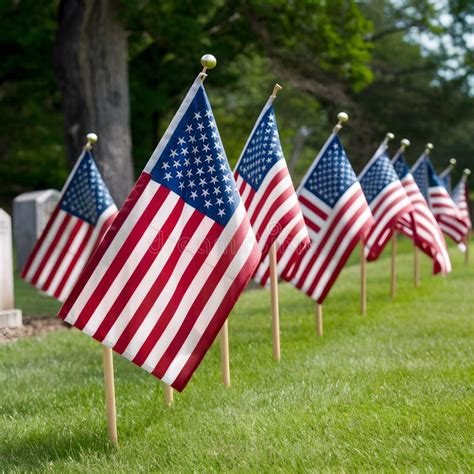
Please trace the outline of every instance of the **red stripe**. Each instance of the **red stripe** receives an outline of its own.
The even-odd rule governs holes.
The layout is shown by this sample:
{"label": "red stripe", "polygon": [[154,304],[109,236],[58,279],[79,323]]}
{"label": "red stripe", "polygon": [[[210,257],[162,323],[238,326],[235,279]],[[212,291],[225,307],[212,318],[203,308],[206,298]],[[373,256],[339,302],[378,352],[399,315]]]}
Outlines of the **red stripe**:
{"label": "red stripe", "polygon": [[[326,257],[315,276],[307,292],[308,295],[312,295],[317,284],[331,262],[335,258],[335,254],[342,241],[352,228],[359,217],[363,214],[366,209],[365,203],[362,203],[355,211],[351,211],[351,219],[345,224],[343,229],[339,232],[335,241],[328,252]],[[351,246],[354,239],[353,239],[339,261],[329,281],[333,278],[335,279],[340,273],[336,270],[344,265],[352,250]],[[311,268],[314,264],[314,263],[321,253],[325,251],[327,240],[323,244],[319,245],[311,260]],[[360,240],[362,233],[360,229],[356,235],[356,241]],[[318,303],[322,304],[323,299],[318,299]],[[362,227],[367,226],[366,222]],[[346,255],[348,256],[344,259]]]}
{"label": "red stripe", "polygon": [[[362,194],[362,189],[358,188],[351,198],[342,206],[334,217],[329,227],[326,231],[318,245],[318,249],[324,248],[328,240],[332,234],[335,228],[341,219],[345,215],[347,211],[351,206],[353,202],[359,198]],[[303,272],[296,285],[300,289],[304,283],[310,270],[312,265],[313,265],[318,253],[316,251],[309,263],[306,266]]]}
{"label": "red stripe", "polygon": [[87,225],[82,220],[78,219],[73,228],[67,241],[58,256],[55,263],[52,268],[46,281],[42,286],[41,290],[47,291],[53,279],[56,275],[58,269],[66,255],[78,233],[83,224]]}
{"label": "red stripe", "polygon": [[47,265],[52,253],[56,248],[58,243],[61,238],[64,231],[72,217],[70,214],[66,214],[57,232],[49,246],[49,247],[43,258],[32,279],[31,280],[31,284],[36,285],[40,276],[46,265]]}
{"label": "red stripe", "polygon": [[[191,305],[179,329],[163,355],[156,366],[152,373],[159,378],[163,377],[189,335],[199,317],[213,292],[223,278],[227,278],[225,274],[244,242],[247,234],[250,229],[248,221],[244,219],[237,230],[227,247],[221,255],[219,260],[209,275],[205,283]],[[260,252],[254,249],[252,254],[248,257],[251,259],[256,255],[260,258]],[[258,259],[250,274],[246,275],[246,281],[250,278],[256,265],[258,264]],[[223,320],[219,327],[222,325],[228,313],[222,314]],[[153,348],[162,333],[161,331],[153,344]],[[236,298],[232,300],[232,306],[238,296],[236,294]],[[168,323],[163,328],[164,331]],[[163,318],[160,318],[159,324]]]}
{"label": "red stripe", "polygon": [[[153,306],[166,284],[175,267],[176,263],[171,262],[158,277],[151,287],[125,329],[115,345],[114,350],[120,353],[124,352]],[[222,232],[223,227],[217,223],[214,223],[208,232],[183,273],[173,295],[169,301],[167,308],[172,312],[179,303],[180,296],[188,288],[200,267],[215,244]]]}
{"label": "red stripe", "polygon": [[272,228],[267,237],[265,241],[262,246],[262,241],[260,241],[260,247],[262,250],[262,261],[269,251],[270,246],[275,242],[278,237],[285,229],[291,222],[300,211],[299,205],[296,201],[296,204],[286,212]]}
{"label": "red stripe", "polygon": [[100,230],[97,238],[94,244],[94,246],[91,253],[92,254],[99,245],[103,238],[105,234],[108,230],[114,221],[117,216],[118,212],[114,212],[111,216],[108,217],[102,226]]}
{"label": "red stripe", "polygon": [[366,232],[368,227],[370,227],[370,218],[366,223],[361,229],[355,238],[350,242],[341,258],[335,268],[331,275],[327,283],[323,289],[318,299],[318,303],[322,304],[326,297],[329,291],[332,287],[335,281],[339,275],[348,259],[352,253],[355,247],[361,239],[361,236]]}
{"label": "red stripe", "polygon": [[304,217],[306,225],[316,233],[317,233],[320,231],[320,227],[318,226],[306,216]]}
{"label": "red stripe", "polygon": [[134,186],[131,191],[120,211],[111,225],[110,232],[108,232],[88,263],[66,301],[59,311],[58,317],[65,319],[81,292],[83,288],[98,265],[104,254],[139,199],[150,180],[150,174],[143,172]]}
{"label": "red stripe", "polygon": [[[390,191],[385,193],[386,194],[381,195],[376,205],[373,209],[371,209],[372,214],[375,218],[377,213],[383,205],[384,205],[391,199],[392,195],[401,191],[403,191],[403,187],[401,185],[399,186],[393,187]],[[401,199],[405,198],[406,194],[402,193],[401,197],[397,198],[397,202]],[[390,209],[393,205],[392,203],[389,208]],[[386,210],[384,210],[385,214]]]}
{"label": "red stripe", "polygon": [[[199,269],[204,265],[210,252],[201,250],[196,252],[181,278],[173,294],[152,330],[151,330],[142,346],[132,361],[141,367],[146,359],[172,319],[180,303],[188,288],[196,276]],[[208,248],[210,243],[213,248],[224,228],[221,225],[214,224],[209,233],[209,238],[206,238],[201,247]],[[197,298],[204,292],[207,297],[213,289],[207,286],[209,280],[207,280]]]}
{"label": "red stripe", "polygon": [[[274,191],[274,189],[284,178],[288,176],[288,171],[285,166],[283,169],[279,170],[275,176],[271,180],[267,187],[265,189],[263,195],[259,195],[259,199],[258,203],[252,212],[250,216],[250,224],[254,225],[263,207],[266,203],[270,194]],[[248,209],[247,205],[245,209]]]}
{"label": "red stripe", "polygon": [[[119,295],[113,303],[103,320],[99,326],[93,337],[99,341],[102,342],[119,316],[141,282],[145,278],[148,271],[164,247],[164,243],[175,227],[181,216],[184,208],[185,200],[179,199],[175,207],[147,250],[121,290]],[[193,212],[190,218],[186,223],[179,238],[179,242],[191,238],[197,228],[205,215],[198,212]],[[171,254],[167,260],[165,265],[168,272],[171,273],[174,269],[182,253],[182,247],[176,244]]]}
{"label": "red stripe", "polygon": [[310,201],[308,199],[301,195],[298,196],[299,201],[311,211],[322,219],[325,220],[327,219],[328,215],[323,211],[317,207]]}
{"label": "red stripe", "polygon": [[110,286],[118,275],[140,240],[166,199],[171,190],[164,186],[159,186],[155,194],[149,202],[128,236],[114,256],[113,260],[107,268],[102,278],[88,299],[74,324],[79,329],[83,329],[107,292]]}
{"label": "red stripe", "polygon": [[59,298],[62,292],[64,287],[68,281],[80,258],[90,239],[94,229],[92,226],[88,226],[87,231],[76,253],[71,261],[69,266],[64,274],[60,283],[56,289],[54,295],[55,298]]}
{"label": "red stripe", "polygon": [[247,185],[250,189],[249,193],[244,203],[244,207],[248,210],[253,200],[256,195],[256,193],[253,188],[249,185],[247,183]]}
{"label": "red stripe", "polygon": [[46,237],[50,231],[53,224],[56,219],[60,209],[59,203],[54,210],[48,222],[39,239],[36,243],[25,264],[21,273],[21,277],[24,279],[30,268],[32,263],[34,260]]}
{"label": "red stripe", "polygon": [[244,288],[246,287],[255,267],[258,263],[259,257],[258,247],[254,246],[253,251],[228,290],[213,318],[201,337],[193,352],[188,359],[180,373],[171,386],[179,391],[183,390],[200,363],[209,348],[213,343],[228,316]]}

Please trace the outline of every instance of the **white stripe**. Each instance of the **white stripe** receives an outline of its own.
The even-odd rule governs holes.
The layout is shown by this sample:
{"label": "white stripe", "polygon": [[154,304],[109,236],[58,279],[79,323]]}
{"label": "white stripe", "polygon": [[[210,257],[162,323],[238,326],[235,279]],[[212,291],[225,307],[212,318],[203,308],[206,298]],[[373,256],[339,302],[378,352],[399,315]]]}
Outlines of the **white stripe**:
{"label": "white stripe", "polygon": [[[211,295],[195,323],[187,338],[165,373],[163,381],[169,384],[172,384],[183,368],[208,327],[228,290],[234,282],[235,278],[246,263],[252,251],[255,240],[250,227],[244,241],[232,260],[228,268]],[[154,358],[151,353],[144,366],[147,370],[153,370],[161,357],[159,354],[164,352],[158,345],[153,349]],[[176,333],[180,326],[176,325],[171,331],[172,335]],[[173,340],[164,337],[163,340]],[[172,323],[177,324],[173,319]],[[171,327],[171,322],[167,329]]]}
{"label": "white stripe", "polygon": [[[257,205],[261,202],[263,195],[266,191],[269,186],[272,179],[282,170],[286,168],[286,164],[285,160],[278,160],[274,165],[268,172],[261,184],[248,209],[246,210],[250,220],[253,216]],[[290,185],[292,185],[291,180],[288,173],[278,184],[277,186],[273,188],[272,193],[278,192],[279,195],[282,192],[281,189],[286,189]],[[263,207],[261,208],[259,216],[256,223],[257,224],[261,216],[266,210],[270,204],[271,205],[270,199],[267,199]]]}
{"label": "white stripe", "polygon": [[[150,247],[166,222],[168,217],[172,214],[180,198],[176,193],[170,192],[164,202],[147,227],[144,231],[136,245],[131,251],[123,266],[118,273],[115,279],[109,282],[108,288],[101,300],[96,306],[89,320],[83,330],[86,334],[93,335],[117,298],[123,290],[126,283],[142,259],[150,251]],[[181,230],[177,224],[176,229],[176,234],[172,233],[171,238],[175,237],[178,238]],[[183,211],[183,219],[188,219],[192,212]],[[80,305],[83,307],[86,302],[84,302]],[[115,265],[112,261],[111,266]]]}
{"label": "white stripe", "polygon": [[[183,219],[182,223],[178,224],[164,243],[159,254],[144,276],[110,329],[103,342],[107,346],[112,347],[115,345],[128,324],[132,319],[144,299],[166,266],[167,262],[182,234],[185,223]],[[168,289],[167,293],[170,294],[175,290],[181,276],[186,269],[192,257],[196,253],[214,222],[210,218],[204,217],[182,251],[180,256],[172,273],[167,279],[166,287]],[[186,205],[186,214],[196,212],[191,206]],[[162,303],[164,308],[165,302]]]}
{"label": "white stripe", "polygon": [[[204,263],[198,270],[175,311],[174,318],[179,318],[186,314],[205,283],[208,277],[219,260],[223,251],[234,236],[235,232],[245,217],[245,209],[241,202],[235,212],[235,217],[230,220],[224,229],[216,243],[209,252]],[[167,303],[175,292],[180,279],[175,276],[175,278],[170,278],[156,301],[127,347],[123,355],[132,360],[136,355],[145,341],[151,330],[157,323],[162,315]],[[187,258],[185,269],[189,264],[189,255]]]}
{"label": "white stripe", "polygon": [[112,262],[139,219],[142,215],[144,210],[155,195],[160,185],[152,180],[150,180],[143,191],[139,198],[135,203],[133,208],[122,225],[109,246],[104,253],[101,259],[93,273],[87,281],[65,320],[67,323],[74,324],[81,310],[88,299],[103,277]]}
{"label": "white stripe", "polygon": [[297,194],[305,198],[325,214],[329,216],[333,211],[333,208],[328,205],[323,201],[316,196],[311,192],[305,188],[304,188]]}
{"label": "white stripe", "polygon": [[35,286],[41,288],[50,276],[51,272],[66,244],[70,237],[72,231],[75,226],[79,220],[77,217],[71,216],[70,220],[65,227],[58,241],[45,264],[37,281]]}
{"label": "white stripe", "polygon": [[[249,184],[245,183],[243,193],[242,191],[241,198],[242,202],[245,202],[247,199],[252,190],[252,188]],[[239,187],[238,188],[239,190]]]}
{"label": "white stripe", "polygon": [[[344,237],[340,245],[338,245],[337,249],[331,257],[330,262],[321,277],[318,281],[312,294],[312,298],[316,300],[320,297],[329,280],[332,276],[336,267],[339,263],[344,253],[350,244],[356,237],[367,221],[372,217],[370,211],[367,207],[351,227],[348,233],[344,235]],[[326,254],[326,248],[324,250]]]}
{"label": "white stripe", "polygon": [[107,221],[112,215],[117,213],[117,207],[114,205],[106,209],[102,214],[97,222],[81,255],[77,261],[68,278],[66,284],[65,284],[61,293],[57,299],[63,302],[67,299],[82,271],[96,245],[97,240],[103,228]]}
{"label": "white stripe", "polygon": [[[292,282],[296,284],[305,270],[315,252],[319,250],[320,243],[325,236],[325,232],[321,232],[317,235],[317,239],[314,240],[310,249],[305,255],[299,265],[300,267]],[[361,189],[359,183],[355,182],[338,201],[332,213],[327,220],[327,228],[329,229],[336,216],[346,203],[350,201],[357,192]],[[353,202],[332,231],[330,241],[333,242],[337,236],[338,232],[343,228],[346,223],[351,217],[351,209],[356,209],[364,203],[365,199],[362,192],[357,199]],[[324,262],[325,257],[320,254],[313,267],[313,275],[317,270],[317,266],[321,265],[321,258]],[[307,276],[306,281],[311,277]],[[325,244],[329,246],[333,244]]]}
{"label": "white stripe", "polygon": [[[323,248],[319,247],[315,247],[311,253],[313,256],[316,251],[319,252],[316,260],[315,261],[302,286],[303,291],[307,291],[312,284],[318,272],[329,256],[329,252],[333,252],[334,244],[338,237],[354,214],[361,208],[365,207],[365,199],[363,195],[361,195],[353,201],[347,210],[346,215],[348,218],[339,220],[332,231],[330,236]],[[353,232],[357,232],[360,230],[352,225],[349,231],[351,236]],[[364,215],[368,212],[370,213],[370,209],[368,209],[361,214]],[[305,266],[309,263],[309,258],[308,260]],[[332,218],[333,221],[336,214]],[[355,222],[358,223],[359,219]]]}
{"label": "white stripe", "polygon": [[82,220],[81,226],[78,231],[66,254],[55,275],[51,283],[47,292],[49,295],[53,296],[57,288],[62,280],[74,257],[77,252],[79,247],[83,241],[90,225]]}
{"label": "white stripe", "polygon": [[294,192],[292,192],[289,197],[285,200],[274,210],[265,227],[263,230],[256,226],[252,226],[256,233],[257,231],[261,231],[260,234],[259,244],[262,249],[264,245],[272,232],[276,229],[279,235],[284,229],[279,227],[282,219],[289,212],[293,209],[296,208],[295,212],[300,213],[298,201]]}
{"label": "white stripe", "polygon": [[31,281],[43,259],[64,220],[68,214],[61,210],[60,209],[45,238],[42,243],[42,244],[38,249],[28,271],[25,276],[25,281]]}

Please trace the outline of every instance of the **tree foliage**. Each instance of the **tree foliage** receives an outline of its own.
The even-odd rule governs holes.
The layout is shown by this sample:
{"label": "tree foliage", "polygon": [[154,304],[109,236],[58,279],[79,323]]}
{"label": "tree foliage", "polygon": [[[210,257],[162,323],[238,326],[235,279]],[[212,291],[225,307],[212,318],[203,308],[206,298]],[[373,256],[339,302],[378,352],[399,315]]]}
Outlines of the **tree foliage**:
{"label": "tree foliage", "polygon": [[[458,175],[474,152],[471,138],[474,132],[473,36],[474,4],[468,0],[370,0],[366,2],[351,0],[268,0],[220,0],[182,1],[120,0],[120,18],[129,32],[129,66],[133,154],[136,172],[141,169],[166,128],[182,97],[200,68],[199,57],[210,51],[218,58],[218,68],[209,72],[208,89],[229,159],[234,164],[261,108],[276,80],[285,87],[275,103],[284,148],[289,159],[298,130],[304,127],[310,132],[296,167],[296,178],[302,175],[327,135],[339,110],[344,109],[352,116],[342,135],[350,156],[358,169],[365,162],[387,131],[393,131],[399,139],[406,136],[414,143],[407,156],[413,162],[427,141],[435,142],[433,160],[442,168],[452,154],[459,160]],[[10,0],[0,6],[0,45],[5,54],[0,67],[0,98],[3,118],[0,133],[0,194],[14,194],[23,190],[62,186],[68,167],[64,155],[62,132],[61,98],[52,71],[52,51],[57,19],[57,1]]]}

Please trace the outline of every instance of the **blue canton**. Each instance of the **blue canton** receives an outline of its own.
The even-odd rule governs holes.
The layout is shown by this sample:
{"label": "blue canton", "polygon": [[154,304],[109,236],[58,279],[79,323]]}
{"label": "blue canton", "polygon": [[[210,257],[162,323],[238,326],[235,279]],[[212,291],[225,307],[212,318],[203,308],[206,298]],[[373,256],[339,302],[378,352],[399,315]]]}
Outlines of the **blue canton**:
{"label": "blue canton", "polygon": [[61,200],[60,207],[62,210],[95,226],[100,217],[105,210],[115,204],[99,172],[91,153],[86,151],[74,173]]}
{"label": "blue canton", "polygon": [[337,134],[329,144],[310,175],[304,184],[304,188],[310,191],[329,206],[333,207],[344,193],[357,179],[348,159],[343,146]]}
{"label": "blue canton", "polygon": [[279,137],[274,111],[271,105],[263,116],[255,129],[253,134],[242,157],[236,170],[243,179],[256,191],[258,190],[267,173],[273,166],[278,161],[283,158],[283,154]]}
{"label": "blue canton", "polygon": [[208,99],[203,86],[200,86],[194,98],[184,114],[160,157],[151,171],[152,179],[173,191],[189,204],[210,218],[224,226],[232,216],[239,203],[240,198],[233,178]]}
{"label": "blue canton", "polygon": [[379,194],[383,189],[393,182],[398,180],[398,176],[393,167],[386,151],[374,161],[360,180],[361,185],[369,205]]}
{"label": "blue canton", "polygon": [[442,180],[437,174],[433,167],[429,158],[426,158],[427,168],[428,177],[428,181],[429,187],[444,187],[444,184]]}
{"label": "blue canton", "polygon": [[414,179],[425,199],[428,199],[427,176],[427,167],[426,158],[423,158],[418,164],[415,169],[413,168],[412,172]]}
{"label": "blue canton", "polygon": [[409,169],[404,158],[403,154],[400,154],[396,160],[393,163],[394,168],[400,180],[404,178],[408,173],[409,175]]}

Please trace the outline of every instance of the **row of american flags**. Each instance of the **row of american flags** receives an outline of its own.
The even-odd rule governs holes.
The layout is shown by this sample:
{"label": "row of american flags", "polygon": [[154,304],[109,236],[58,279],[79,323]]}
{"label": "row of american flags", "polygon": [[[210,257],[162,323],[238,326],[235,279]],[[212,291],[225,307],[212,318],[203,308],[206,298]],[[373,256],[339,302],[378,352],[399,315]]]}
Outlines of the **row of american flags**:
{"label": "row of american flags", "polygon": [[63,188],[59,202],[22,272],[22,277],[36,287],[64,303],[58,316],[180,391],[184,388],[219,332],[237,300],[251,278],[263,286],[268,285],[270,272],[269,248],[276,245],[277,275],[322,305],[356,245],[363,241],[366,260],[376,260],[395,232],[401,232],[411,238],[416,246],[433,260],[433,272],[447,274],[451,268],[444,235],[450,236],[464,251],[471,225],[468,208],[466,176],[451,190],[445,177],[438,176],[430,161],[428,146],[410,170],[404,157],[405,143],[390,159],[387,137],[357,177],[339,137],[340,124],[335,127],[296,190],[287,167],[279,136],[272,95],[262,109],[234,170],[230,169],[214,116],[204,86],[202,72],[197,77],[122,207],[117,209],[94,161],[90,147],[84,149]]}

